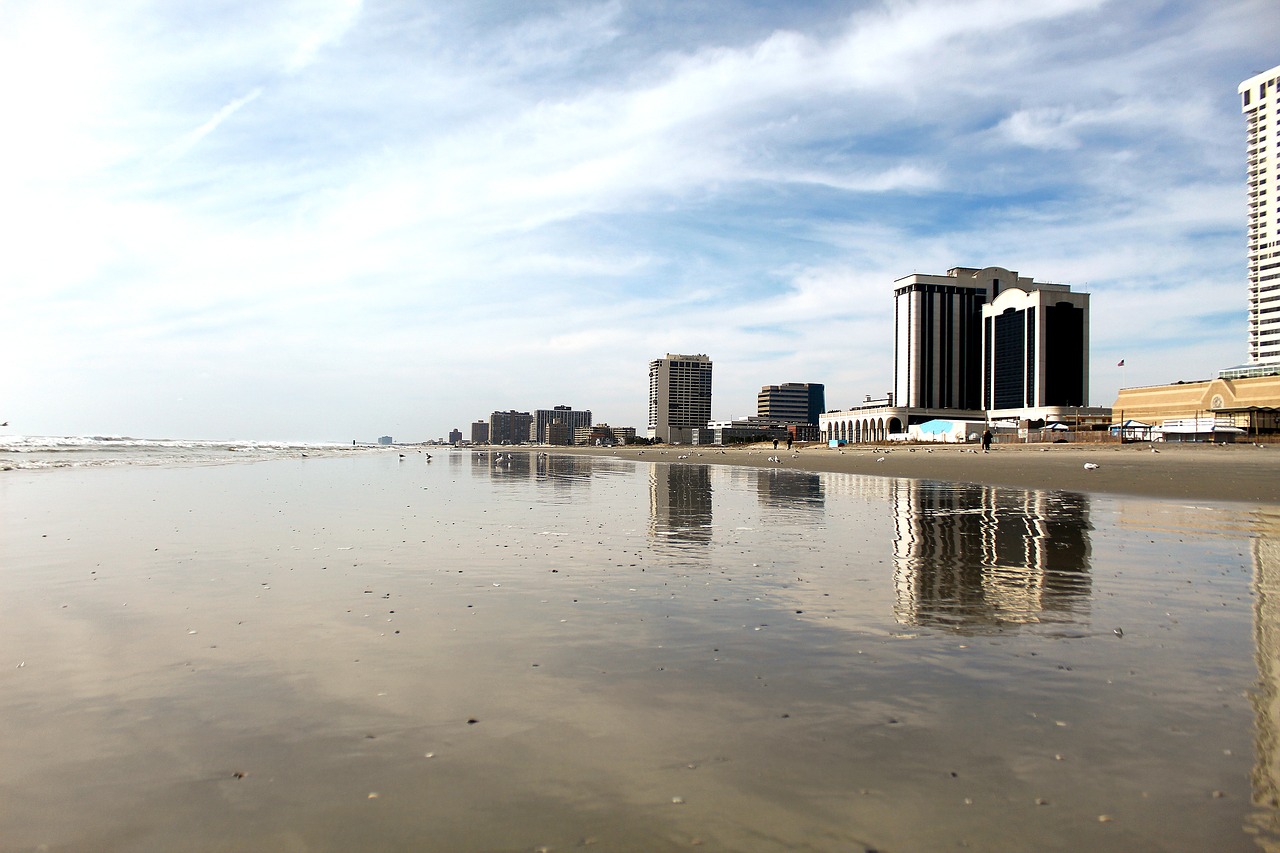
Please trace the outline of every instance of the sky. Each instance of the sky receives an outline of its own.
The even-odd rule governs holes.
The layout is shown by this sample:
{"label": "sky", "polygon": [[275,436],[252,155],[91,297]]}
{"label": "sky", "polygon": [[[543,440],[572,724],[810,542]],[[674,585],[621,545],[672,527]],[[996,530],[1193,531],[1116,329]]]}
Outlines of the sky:
{"label": "sky", "polygon": [[1091,293],[1091,404],[1111,405],[1119,387],[1208,378],[1246,360],[1245,132],[1236,89],[1240,81],[1280,63],[1280,16],[1273,0],[618,0],[570,2],[527,0],[206,0],[199,2],[0,0],[0,422],[0,433],[281,440],[434,440],[499,410],[573,406],[615,426],[647,426],[648,361],[672,353],[707,353],[714,361],[713,419],[751,416],[762,384],[824,382],[830,410],[884,395],[892,387],[892,282],[906,275],[994,265]]}

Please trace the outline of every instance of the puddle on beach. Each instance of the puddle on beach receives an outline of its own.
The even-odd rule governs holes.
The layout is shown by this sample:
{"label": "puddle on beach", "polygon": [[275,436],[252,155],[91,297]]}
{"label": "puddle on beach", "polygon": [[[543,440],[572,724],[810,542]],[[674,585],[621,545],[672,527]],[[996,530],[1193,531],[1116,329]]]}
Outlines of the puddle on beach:
{"label": "puddle on beach", "polygon": [[0,850],[670,850],[1276,850],[1280,743],[1280,510],[841,475],[527,454],[407,454],[201,467],[6,472],[0,486]]}

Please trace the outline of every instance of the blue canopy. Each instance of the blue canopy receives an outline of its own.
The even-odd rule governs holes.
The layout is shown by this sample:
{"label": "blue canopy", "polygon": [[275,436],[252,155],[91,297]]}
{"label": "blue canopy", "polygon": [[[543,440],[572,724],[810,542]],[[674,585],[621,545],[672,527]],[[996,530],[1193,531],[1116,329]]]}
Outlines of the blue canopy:
{"label": "blue canopy", "polygon": [[952,421],[939,419],[934,419],[916,426],[921,433],[928,434],[939,434],[952,432],[956,426]]}

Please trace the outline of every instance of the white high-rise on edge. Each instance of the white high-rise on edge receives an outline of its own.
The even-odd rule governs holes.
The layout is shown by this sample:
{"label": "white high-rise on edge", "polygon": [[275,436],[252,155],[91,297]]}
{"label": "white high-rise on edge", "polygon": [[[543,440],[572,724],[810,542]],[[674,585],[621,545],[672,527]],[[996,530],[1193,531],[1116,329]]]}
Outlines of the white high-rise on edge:
{"label": "white high-rise on edge", "polygon": [[1248,360],[1250,364],[1280,365],[1280,237],[1274,184],[1270,179],[1276,176],[1276,134],[1280,127],[1280,98],[1277,93],[1280,83],[1280,65],[1241,82],[1238,90],[1247,124],[1248,257],[1249,294],[1249,335]]}

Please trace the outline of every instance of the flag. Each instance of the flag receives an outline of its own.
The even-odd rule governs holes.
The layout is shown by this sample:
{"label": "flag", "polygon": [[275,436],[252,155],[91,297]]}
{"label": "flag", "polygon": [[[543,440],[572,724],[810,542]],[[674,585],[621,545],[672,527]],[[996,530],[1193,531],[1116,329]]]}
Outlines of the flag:
{"label": "flag", "polygon": [[1118,362],[1117,367],[1124,367],[1125,365],[1125,361],[1126,360],[1122,359]]}

